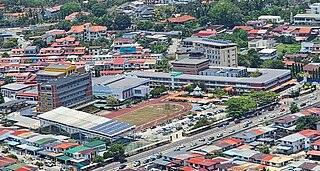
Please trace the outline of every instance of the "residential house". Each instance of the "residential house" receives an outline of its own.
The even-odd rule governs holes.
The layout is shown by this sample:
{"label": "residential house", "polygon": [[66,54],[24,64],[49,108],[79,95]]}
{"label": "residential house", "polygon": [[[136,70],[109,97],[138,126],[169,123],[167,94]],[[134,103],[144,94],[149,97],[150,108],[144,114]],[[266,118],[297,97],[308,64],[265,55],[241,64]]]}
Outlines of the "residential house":
{"label": "residential house", "polygon": [[104,26],[94,26],[89,23],[85,23],[85,24],[77,26],[72,26],[71,29],[66,33],[71,37],[73,37],[77,39],[78,40],[84,41],[88,41],[100,38],[100,37],[104,37],[106,36],[106,32],[107,28]]}
{"label": "residential house", "polygon": [[10,83],[12,84],[6,84],[8,85],[1,86],[1,92],[3,95],[5,97],[13,99],[16,99],[16,95],[19,93],[23,92],[27,90],[31,90],[32,88],[32,86],[30,85],[14,83]]}
{"label": "residential house", "polygon": [[247,26],[250,26],[256,29],[258,29],[266,25],[267,24],[267,20],[259,20],[253,21],[255,20],[251,20],[247,21]]}
{"label": "residential house", "polygon": [[283,20],[282,20],[280,16],[275,16],[266,15],[258,17],[259,22],[260,21],[262,20],[272,23],[282,23],[285,21]]}
{"label": "residential house", "polygon": [[255,39],[251,40],[248,43],[248,47],[249,49],[253,49],[257,51],[264,49],[269,49],[275,47],[275,41],[273,40],[256,39]]}
{"label": "residential house", "polygon": [[74,12],[72,13],[64,18],[66,19],[65,20],[71,21],[75,21],[78,19],[76,17],[79,15],[86,15],[86,16],[90,14],[89,12]]}
{"label": "residential house", "polygon": [[73,37],[71,37],[67,36],[69,37],[59,38],[61,39],[56,39],[54,43],[51,45],[53,48],[62,47],[75,47],[79,46],[80,42],[79,41],[75,41],[75,38]]}
{"label": "residential house", "polygon": [[305,145],[306,137],[300,134],[296,133],[295,133],[282,138],[278,140],[280,142],[278,146],[275,148],[277,148],[277,152],[283,154],[290,154],[298,152],[305,149],[306,147]]}
{"label": "residential house", "polygon": [[61,6],[53,6],[55,7],[47,8],[45,9],[44,13],[44,17],[48,18],[57,16],[58,15],[59,15],[60,10]]}
{"label": "residential house", "polygon": [[278,118],[274,120],[273,119],[274,125],[274,126],[282,128],[288,128],[294,126],[297,120],[298,120],[300,116],[296,115],[292,114],[294,115],[289,115]]}
{"label": "residential house", "polygon": [[107,150],[107,146],[105,141],[97,140],[84,144],[84,146],[90,148],[94,149],[98,152],[102,152]]}
{"label": "residential house", "polygon": [[92,161],[92,160],[96,155],[96,150],[94,149],[83,146],[78,146],[71,148],[67,150],[64,152],[66,156],[72,157],[73,158],[77,160],[83,159],[87,160]]}
{"label": "residential house", "polygon": [[40,36],[42,37],[42,41],[43,40],[48,44],[50,44],[55,41],[57,37],[61,37],[66,35],[66,31],[64,30],[52,29],[54,30],[51,30],[47,31],[44,35]]}
{"label": "residential house", "polygon": [[184,23],[188,21],[192,21],[197,19],[196,18],[188,15],[182,15],[184,16],[180,16],[166,19],[166,20],[161,21],[161,22],[166,23],[166,22],[176,24],[180,24]]}
{"label": "residential house", "polygon": [[320,14],[298,14],[294,16],[294,23],[297,25],[319,25],[320,23]]}
{"label": "residential house", "polygon": [[187,165],[188,166],[189,166],[196,169],[201,169],[212,170],[216,169],[216,165],[225,162],[229,160],[226,158],[218,157],[211,159],[207,159],[200,157],[194,157],[196,158],[192,158],[186,161]]}
{"label": "residential house", "polygon": [[277,50],[278,49],[263,49],[259,51],[258,54],[260,55],[260,59],[264,60],[271,59],[276,59],[278,57]]}
{"label": "residential house", "polygon": [[59,56],[63,55],[64,51],[61,47],[55,48],[49,47],[51,48],[41,48],[39,54],[38,52],[37,56]]}

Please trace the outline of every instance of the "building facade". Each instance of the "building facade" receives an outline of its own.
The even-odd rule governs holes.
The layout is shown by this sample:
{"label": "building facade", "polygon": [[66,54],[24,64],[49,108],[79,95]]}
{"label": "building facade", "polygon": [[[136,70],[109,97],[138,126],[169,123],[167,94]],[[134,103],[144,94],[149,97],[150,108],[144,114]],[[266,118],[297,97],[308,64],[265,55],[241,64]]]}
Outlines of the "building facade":
{"label": "building facade", "polygon": [[39,108],[39,112],[43,112],[51,110],[56,108],[62,106],[68,107],[86,102],[92,100],[92,88],[91,73],[85,73],[78,75],[71,75],[66,77],[60,78],[39,84],[38,86]]}
{"label": "building facade", "polygon": [[237,44],[219,40],[206,39],[200,38],[191,37],[183,40],[181,49],[183,49],[187,52],[194,51],[202,52],[206,58],[210,60],[210,65],[215,66],[234,67],[238,66],[237,48]]}
{"label": "building facade", "polygon": [[209,60],[207,59],[186,59],[186,58],[184,59],[170,63],[172,64],[172,70],[178,72],[182,72],[186,74],[192,74],[196,75],[201,71],[209,68]]}

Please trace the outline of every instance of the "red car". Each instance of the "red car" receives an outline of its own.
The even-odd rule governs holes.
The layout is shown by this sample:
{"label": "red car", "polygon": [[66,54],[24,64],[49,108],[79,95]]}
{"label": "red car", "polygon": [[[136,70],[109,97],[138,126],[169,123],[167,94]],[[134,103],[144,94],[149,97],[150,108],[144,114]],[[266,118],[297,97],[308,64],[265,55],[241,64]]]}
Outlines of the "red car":
{"label": "red car", "polygon": [[280,112],[283,112],[287,109],[283,108],[282,108],[281,107]]}

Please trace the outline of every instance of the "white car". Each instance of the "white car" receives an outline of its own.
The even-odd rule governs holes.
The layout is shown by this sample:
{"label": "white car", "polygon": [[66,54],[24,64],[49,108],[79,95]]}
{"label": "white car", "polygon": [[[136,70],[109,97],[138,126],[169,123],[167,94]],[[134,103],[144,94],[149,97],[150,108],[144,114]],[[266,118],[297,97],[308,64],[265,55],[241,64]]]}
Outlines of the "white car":
{"label": "white car", "polygon": [[180,149],[185,147],[186,146],[182,144],[178,146]]}
{"label": "white car", "polygon": [[199,141],[205,141],[205,138],[199,138]]}
{"label": "white car", "polygon": [[228,132],[231,133],[235,132],[235,130],[233,129]]}

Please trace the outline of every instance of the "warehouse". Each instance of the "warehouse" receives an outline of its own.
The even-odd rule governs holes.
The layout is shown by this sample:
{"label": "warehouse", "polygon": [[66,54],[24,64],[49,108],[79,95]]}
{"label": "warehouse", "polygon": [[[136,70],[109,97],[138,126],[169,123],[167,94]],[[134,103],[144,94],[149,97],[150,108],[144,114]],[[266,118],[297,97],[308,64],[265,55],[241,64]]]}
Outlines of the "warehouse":
{"label": "warehouse", "polygon": [[53,110],[44,113],[39,116],[41,127],[42,128],[50,126],[54,126],[71,134],[79,134],[85,137],[79,137],[82,138],[88,138],[99,137],[110,138],[114,139],[119,137],[124,134],[134,129],[136,126],[132,125],[114,120],[75,110],[64,107],[60,107]]}

